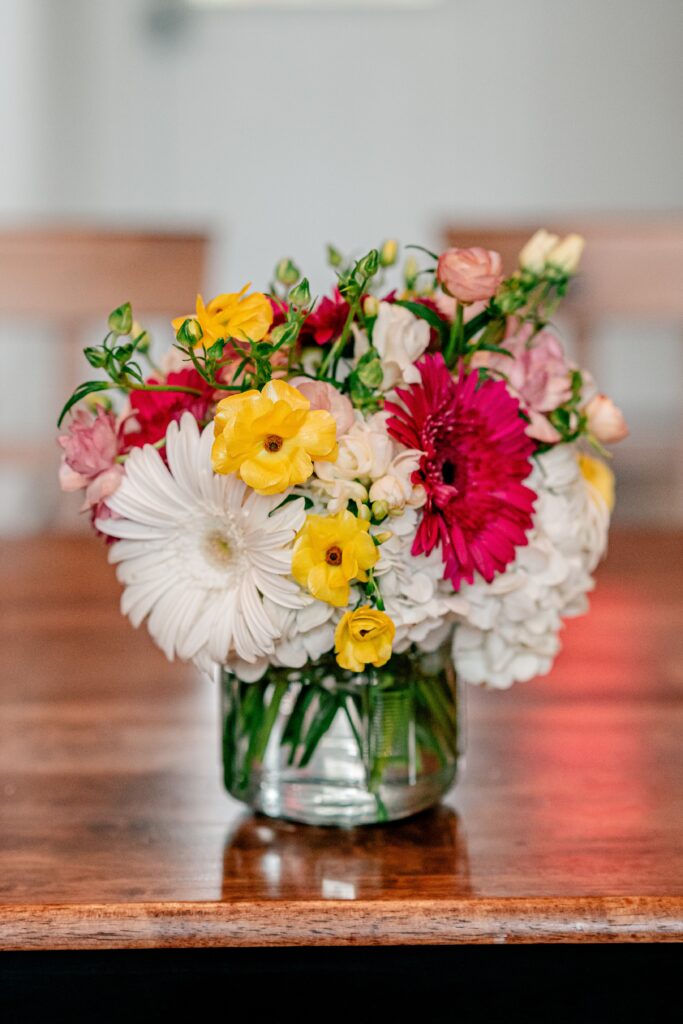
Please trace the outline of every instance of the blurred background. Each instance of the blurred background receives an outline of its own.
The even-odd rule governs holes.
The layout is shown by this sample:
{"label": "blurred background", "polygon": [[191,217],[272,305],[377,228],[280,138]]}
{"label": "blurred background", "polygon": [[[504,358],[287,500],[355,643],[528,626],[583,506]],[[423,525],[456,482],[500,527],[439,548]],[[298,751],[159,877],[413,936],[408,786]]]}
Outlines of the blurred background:
{"label": "blurred background", "polygon": [[582,278],[559,326],[564,339],[626,413],[632,432],[614,456],[620,484],[616,518],[623,523],[683,525],[683,138],[681,131],[683,4],[677,0],[285,0],[0,0],[0,432],[0,534],[78,527],[77,497],[58,495],[55,417],[70,387],[92,373],[79,354],[80,346],[101,341],[108,311],[128,298],[162,349],[173,342],[168,319],[191,310],[197,287],[206,295],[237,289],[247,280],[266,288],[276,259],[291,254],[319,292],[330,287],[324,252],[327,241],[357,254],[389,237],[432,246],[496,238],[510,268],[519,238],[539,226],[583,231],[589,242]]}

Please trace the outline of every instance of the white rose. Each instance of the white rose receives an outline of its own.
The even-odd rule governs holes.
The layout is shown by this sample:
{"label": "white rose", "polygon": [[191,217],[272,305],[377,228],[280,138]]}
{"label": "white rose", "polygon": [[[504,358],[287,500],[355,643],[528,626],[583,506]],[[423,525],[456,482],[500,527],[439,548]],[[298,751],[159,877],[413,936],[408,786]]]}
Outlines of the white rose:
{"label": "white rose", "polygon": [[519,258],[519,263],[522,268],[537,273],[542,272],[547,262],[550,252],[556,247],[560,240],[558,235],[550,233],[544,229],[540,229],[533,235],[520,251]]}
{"label": "white rose", "polygon": [[402,452],[394,458],[386,473],[375,481],[369,490],[369,502],[383,501],[387,503],[390,513],[402,510],[407,505],[414,508],[421,507],[426,499],[425,489],[420,485],[413,486],[411,479],[412,475],[419,467],[421,452],[412,450]]}
{"label": "white rose", "polygon": [[585,245],[585,239],[577,234],[569,234],[555,245],[547,255],[547,263],[570,274],[576,274]]}
{"label": "white rose", "polygon": [[423,320],[416,317],[407,309],[387,302],[380,302],[379,311],[373,332],[373,344],[380,357],[384,376],[381,388],[385,391],[402,384],[419,383],[421,379],[419,372],[414,365],[428,347],[430,334],[429,325]]}

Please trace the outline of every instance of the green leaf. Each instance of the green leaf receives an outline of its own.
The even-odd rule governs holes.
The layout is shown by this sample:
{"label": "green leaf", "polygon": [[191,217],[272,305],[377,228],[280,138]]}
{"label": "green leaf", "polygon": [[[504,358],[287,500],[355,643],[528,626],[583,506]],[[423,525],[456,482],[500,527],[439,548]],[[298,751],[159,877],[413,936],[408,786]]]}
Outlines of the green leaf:
{"label": "green leaf", "polygon": [[319,705],[304,740],[304,748],[298,764],[299,769],[305,767],[310,761],[320,740],[330,727],[338,710],[338,704],[336,695],[327,691],[319,690]]}
{"label": "green leaf", "polygon": [[61,412],[56,425],[60,426],[67,412],[75,405],[91,393],[110,389],[113,385],[108,381],[90,381],[79,385],[66,403]]}
{"label": "green leaf", "polygon": [[407,309],[416,316],[424,320],[433,328],[438,331],[443,345],[447,342],[450,326],[437,312],[422,303],[405,300],[399,300],[394,304]]}

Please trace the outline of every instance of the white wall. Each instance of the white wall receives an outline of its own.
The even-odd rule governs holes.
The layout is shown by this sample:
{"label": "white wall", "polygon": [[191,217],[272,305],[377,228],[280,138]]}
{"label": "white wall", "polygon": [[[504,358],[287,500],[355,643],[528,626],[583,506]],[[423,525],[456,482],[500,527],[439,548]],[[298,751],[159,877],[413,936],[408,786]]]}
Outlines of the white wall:
{"label": "white wall", "polygon": [[[33,120],[39,119],[46,156],[36,208],[113,220],[203,224],[222,239],[213,276],[215,287],[233,286],[248,277],[264,282],[276,258],[289,251],[314,271],[322,268],[322,244],[331,239],[348,248],[369,246],[385,235],[430,242],[445,215],[483,216],[612,209],[665,209],[681,205],[683,151],[680,118],[683,4],[676,0],[447,0],[430,10],[224,11],[194,13],[163,33],[150,29],[151,13],[170,6],[153,0],[24,0],[22,10],[41,11],[44,99]],[[3,194],[3,206],[13,208],[12,189]]]}

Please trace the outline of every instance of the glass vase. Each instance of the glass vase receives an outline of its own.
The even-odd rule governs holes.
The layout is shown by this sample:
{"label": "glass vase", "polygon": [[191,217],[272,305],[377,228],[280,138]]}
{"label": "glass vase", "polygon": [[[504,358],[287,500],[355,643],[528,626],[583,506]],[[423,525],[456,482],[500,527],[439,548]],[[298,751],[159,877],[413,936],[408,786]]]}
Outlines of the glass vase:
{"label": "glass vase", "polygon": [[243,682],[224,668],[220,672],[222,703],[224,780],[228,793],[266,815],[317,825],[351,826],[385,822],[410,816],[438,802],[455,780],[462,745],[461,700],[448,645],[433,653],[410,652],[393,656],[384,667],[355,674],[341,669],[331,654],[298,670],[273,668],[258,682]]}

